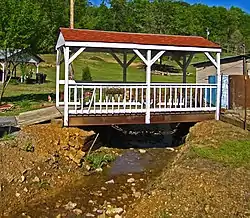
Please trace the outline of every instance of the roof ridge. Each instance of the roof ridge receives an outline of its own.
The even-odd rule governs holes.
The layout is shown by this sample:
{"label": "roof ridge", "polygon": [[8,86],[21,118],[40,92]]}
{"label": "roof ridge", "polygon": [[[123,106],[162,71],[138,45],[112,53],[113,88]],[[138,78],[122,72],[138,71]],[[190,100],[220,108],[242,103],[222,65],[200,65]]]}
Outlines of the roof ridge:
{"label": "roof ridge", "polygon": [[139,35],[145,35],[162,36],[179,37],[188,37],[201,38],[206,40],[208,39],[205,39],[205,38],[201,36],[187,35],[173,35],[167,34],[151,33],[143,33],[139,32],[141,33],[126,32],[120,31],[122,32],[116,31],[108,31],[104,30],[88,29],[82,29],[76,28],[72,29],[63,27],[59,28],[62,29],[76,31],[95,31],[107,33],[124,34],[129,34],[134,35],[138,34]]}

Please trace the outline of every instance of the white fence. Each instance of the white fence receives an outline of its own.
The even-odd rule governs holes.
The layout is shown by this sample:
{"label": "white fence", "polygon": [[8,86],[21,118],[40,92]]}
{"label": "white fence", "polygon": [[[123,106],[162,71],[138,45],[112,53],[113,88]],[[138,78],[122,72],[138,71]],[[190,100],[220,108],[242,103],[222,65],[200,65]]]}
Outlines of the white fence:
{"label": "white fence", "polygon": [[[147,87],[146,84],[138,83],[75,83],[73,84],[69,84],[69,99],[68,103],[69,107],[69,114],[80,115],[113,114],[146,113],[146,91]],[[216,111],[216,105],[213,105],[212,96],[216,96],[216,92],[217,86],[208,84],[181,84],[159,83],[152,83],[150,86],[150,112],[181,112],[204,111]]]}

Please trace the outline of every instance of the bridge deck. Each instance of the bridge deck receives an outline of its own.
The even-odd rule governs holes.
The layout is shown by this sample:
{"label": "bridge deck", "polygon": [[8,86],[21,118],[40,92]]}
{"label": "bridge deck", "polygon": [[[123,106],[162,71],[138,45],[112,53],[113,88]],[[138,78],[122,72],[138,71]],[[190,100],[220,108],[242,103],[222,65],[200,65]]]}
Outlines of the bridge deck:
{"label": "bridge deck", "polygon": [[[69,118],[69,126],[78,126],[109,125],[113,125],[113,124],[117,125],[130,124],[145,124],[145,114],[117,114],[119,115],[89,116],[80,116],[70,115]],[[152,113],[151,116],[151,124],[169,123],[190,122],[197,122],[207,120],[214,119],[214,112],[190,112],[186,113],[182,112],[177,112],[179,113]]]}

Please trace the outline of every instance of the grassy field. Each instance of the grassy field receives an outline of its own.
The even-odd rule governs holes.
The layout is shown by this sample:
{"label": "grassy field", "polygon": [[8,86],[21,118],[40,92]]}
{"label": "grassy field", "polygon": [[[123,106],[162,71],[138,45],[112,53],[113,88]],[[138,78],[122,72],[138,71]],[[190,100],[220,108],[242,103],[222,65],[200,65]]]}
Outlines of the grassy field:
{"label": "grassy field", "polygon": [[[15,115],[21,112],[41,107],[48,101],[48,95],[52,96],[52,101],[55,101],[55,54],[45,54],[40,56],[46,61],[40,65],[39,72],[47,74],[46,83],[44,84],[24,84],[13,82],[7,87],[3,101],[5,102],[14,104],[15,108],[11,110],[0,114],[0,116],[7,115]],[[74,61],[73,65],[75,73],[75,80],[81,80],[82,70],[84,67],[88,66],[91,74],[94,81],[122,81],[122,70],[110,54],[102,53],[83,53]],[[140,60],[136,59],[134,63],[129,67],[127,76],[128,82],[141,82],[145,81],[145,71],[139,67],[140,65]],[[170,76],[152,75],[152,82],[182,82],[182,76]],[[187,76],[187,82],[195,82],[195,69],[189,66],[188,71],[191,75]],[[193,63],[205,59],[205,57],[199,54],[194,58]],[[166,63],[174,65],[177,67],[177,63],[167,60]],[[63,76],[63,70],[64,66],[62,64],[61,73]],[[18,75],[20,75],[20,69],[18,69]]]}

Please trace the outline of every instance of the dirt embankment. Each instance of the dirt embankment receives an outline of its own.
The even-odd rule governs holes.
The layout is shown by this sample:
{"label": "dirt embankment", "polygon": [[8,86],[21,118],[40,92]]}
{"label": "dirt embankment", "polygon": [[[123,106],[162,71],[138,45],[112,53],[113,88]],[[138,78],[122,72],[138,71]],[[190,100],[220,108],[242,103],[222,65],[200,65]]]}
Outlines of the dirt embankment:
{"label": "dirt embankment", "polygon": [[[60,189],[80,178],[86,173],[83,168],[79,168],[79,166],[83,160],[85,153],[93,139],[95,133],[91,131],[85,131],[75,128],[62,128],[56,125],[47,124],[43,125],[36,125],[25,128],[19,132],[14,140],[6,138],[6,141],[0,141],[0,217],[7,215],[15,209],[16,210],[26,204],[43,198],[54,193],[53,189]],[[49,186],[50,192],[46,191]]]}
{"label": "dirt embankment", "polygon": [[151,191],[143,196],[129,211],[126,217],[154,218],[157,217],[161,218],[166,217],[250,217],[250,170],[242,167],[236,168],[229,166],[210,160],[204,159],[196,155],[192,152],[192,148],[197,146],[201,147],[210,146],[215,148],[221,146],[222,143],[229,140],[249,140],[249,133],[243,130],[223,122],[209,121],[196,124],[190,131],[186,144],[182,149],[183,150],[179,157],[170,169],[165,169],[160,177],[152,183]]}

